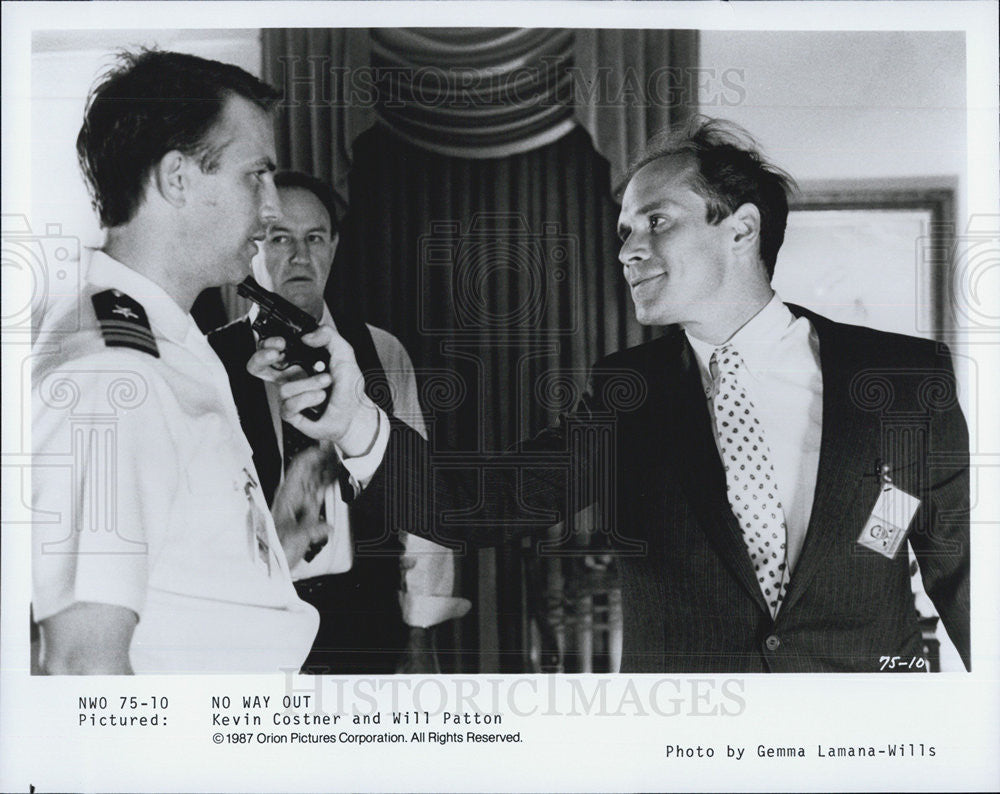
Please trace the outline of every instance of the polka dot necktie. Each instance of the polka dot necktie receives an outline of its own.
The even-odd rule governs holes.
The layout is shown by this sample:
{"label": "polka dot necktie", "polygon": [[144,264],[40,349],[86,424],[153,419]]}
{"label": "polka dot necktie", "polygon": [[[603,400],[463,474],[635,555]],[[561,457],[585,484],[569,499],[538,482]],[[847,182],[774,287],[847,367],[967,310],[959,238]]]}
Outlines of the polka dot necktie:
{"label": "polka dot necktie", "polygon": [[726,475],[728,501],[740,525],[758,583],[773,616],[777,614],[787,586],[786,527],[783,509],[778,495],[770,452],[752,402],[739,382],[743,363],[739,353],[731,347],[725,346],[713,352],[710,364],[714,376],[717,371],[717,385],[713,401],[719,445]]}

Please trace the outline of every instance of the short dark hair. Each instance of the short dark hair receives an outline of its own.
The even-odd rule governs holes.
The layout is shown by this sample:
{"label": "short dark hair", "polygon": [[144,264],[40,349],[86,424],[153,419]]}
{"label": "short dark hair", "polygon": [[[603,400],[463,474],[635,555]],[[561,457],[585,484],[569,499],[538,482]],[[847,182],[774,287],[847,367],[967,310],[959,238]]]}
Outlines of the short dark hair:
{"label": "short dark hair", "polygon": [[790,175],[765,160],[759,146],[746,130],[732,122],[695,115],[682,127],[664,132],[652,138],[643,153],[628,169],[626,183],[643,167],[658,159],[678,155],[690,155],[696,164],[696,173],[692,181],[692,189],[705,200],[707,207],[707,222],[714,225],[733,213],[738,207],[746,203],[755,204],[761,215],[760,252],[769,279],[773,277],[778,252],[784,240],[788,211],[788,198],[796,184]]}
{"label": "short dark hair", "polygon": [[84,120],[76,142],[78,160],[103,228],[117,227],[131,220],[139,207],[149,172],[168,152],[175,150],[200,158],[199,166],[208,174],[217,167],[221,147],[211,147],[209,138],[228,98],[235,94],[270,112],[279,97],[278,91],[236,66],[181,53],[144,49],[137,52],[120,51],[115,65],[101,76],[88,97]]}
{"label": "short dark hair", "polygon": [[318,199],[328,212],[331,228],[331,235],[337,235],[339,227],[337,215],[337,198],[335,193],[328,183],[301,171],[286,170],[277,172],[274,177],[275,188],[299,188],[309,191]]}

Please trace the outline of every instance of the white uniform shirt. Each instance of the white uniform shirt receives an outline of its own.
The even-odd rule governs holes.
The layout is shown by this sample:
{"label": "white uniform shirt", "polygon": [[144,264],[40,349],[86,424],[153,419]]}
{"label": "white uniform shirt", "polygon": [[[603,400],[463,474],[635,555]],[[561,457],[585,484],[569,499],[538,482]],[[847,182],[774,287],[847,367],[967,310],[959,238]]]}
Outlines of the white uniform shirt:
{"label": "white uniform shirt", "polygon": [[[33,383],[33,607],[35,620],[42,620],[80,601],[113,604],[133,610],[139,617],[130,652],[134,672],[275,672],[300,669],[319,625],[316,610],[298,598],[239,423],[226,372],[196,324],[158,285],[98,251],[92,259],[82,296],[46,313],[34,350]],[[113,287],[140,304],[146,312],[159,357],[132,348],[106,346],[90,297]]]}
{"label": "white uniform shirt", "polygon": [[[819,341],[815,330],[805,317],[796,318],[775,294],[771,301],[733,335],[725,344],[733,346],[740,354],[745,364],[739,382],[747,391],[761,423],[771,456],[787,529],[787,547],[789,570],[794,570],[804,543],[813,504],[819,461],[822,425],[822,376],[819,357]],[[709,367],[713,351],[724,346],[711,344],[687,335],[697,358],[714,430],[714,382]]]}

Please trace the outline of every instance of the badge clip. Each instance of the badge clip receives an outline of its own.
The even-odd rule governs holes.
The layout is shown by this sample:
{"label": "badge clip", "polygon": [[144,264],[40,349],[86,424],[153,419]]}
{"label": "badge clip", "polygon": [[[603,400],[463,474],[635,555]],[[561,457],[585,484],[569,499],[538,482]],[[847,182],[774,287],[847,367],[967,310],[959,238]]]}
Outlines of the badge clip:
{"label": "badge clip", "polygon": [[[876,461],[876,473],[881,479],[884,486],[891,487],[893,482],[891,474],[892,472],[892,468],[890,463],[884,462],[880,459]],[[885,488],[882,490],[886,490],[889,488]]]}
{"label": "badge clip", "polygon": [[920,500],[894,487],[891,464],[876,460],[876,474],[881,478],[881,492],[857,542],[862,546],[892,559],[904,541],[909,525],[920,504]]}

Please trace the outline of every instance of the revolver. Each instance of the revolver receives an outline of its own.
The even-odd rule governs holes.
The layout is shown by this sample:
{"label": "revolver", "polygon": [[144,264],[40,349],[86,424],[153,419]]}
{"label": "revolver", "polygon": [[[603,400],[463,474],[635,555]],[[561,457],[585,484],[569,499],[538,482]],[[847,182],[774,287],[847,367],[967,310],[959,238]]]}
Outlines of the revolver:
{"label": "revolver", "polygon": [[[282,370],[297,364],[310,376],[328,371],[330,362],[329,351],[323,347],[311,347],[300,340],[302,336],[317,329],[320,325],[312,316],[279,295],[263,288],[252,276],[248,276],[244,281],[237,285],[238,294],[254,302],[260,309],[252,327],[262,339],[270,337],[281,337],[285,340],[284,361],[273,366]],[[300,413],[312,420],[319,420],[326,408],[333,390],[331,385],[325,389],[325,397],[320,404],[304,408]]]}

